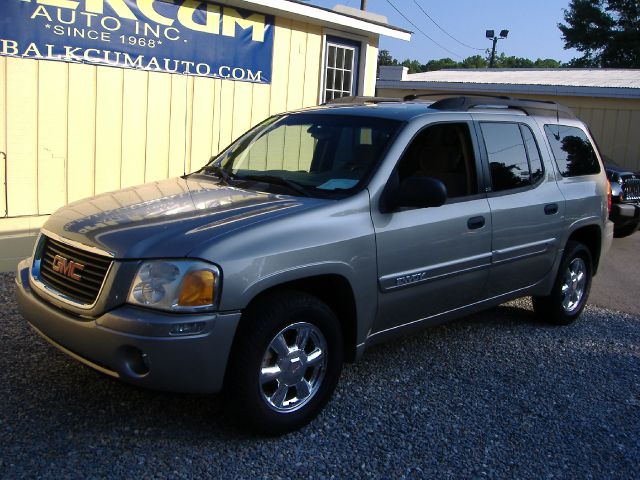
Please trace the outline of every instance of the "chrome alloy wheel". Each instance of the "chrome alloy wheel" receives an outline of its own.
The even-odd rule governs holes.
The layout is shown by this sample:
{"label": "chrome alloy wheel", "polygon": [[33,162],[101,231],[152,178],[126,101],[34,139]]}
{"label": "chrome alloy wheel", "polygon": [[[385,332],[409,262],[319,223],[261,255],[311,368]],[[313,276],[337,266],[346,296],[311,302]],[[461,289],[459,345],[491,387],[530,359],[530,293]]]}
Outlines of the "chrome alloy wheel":
{"label": "chrome alloy wheel", "polygon": [[562,299],[562,305],[565,313],[570,314],[578,309],[584,296],[587,282],[587,267],[585,261],[579,257],[575,257],[565,273],[561,289]]}
{"label": "chrome alloy wheel", "polygon": [[263,356],[259,377],[260,389],[262,398],[271,409],[280,413],[289,413],[299,409],[309,402],[319,390],[325,374],[327,359],[327,345],[324,335],[314,324],[303,322],[290,325],[278,332],[271,341]]}

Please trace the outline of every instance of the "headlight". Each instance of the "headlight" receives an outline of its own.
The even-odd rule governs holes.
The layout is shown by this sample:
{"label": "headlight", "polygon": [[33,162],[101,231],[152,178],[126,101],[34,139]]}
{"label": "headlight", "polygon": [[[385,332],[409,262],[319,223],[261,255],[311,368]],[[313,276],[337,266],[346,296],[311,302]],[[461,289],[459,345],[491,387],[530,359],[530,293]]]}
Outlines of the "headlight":
{"label": "headlight", "polygon": [[216,266],[201,261],[187,260],[155,260],[143,262],[139,268],[129,293],[128,300],[130,304],[168,311],[187,312],[194,312],[211,310],[216,307],[220,280],[220,272]]}

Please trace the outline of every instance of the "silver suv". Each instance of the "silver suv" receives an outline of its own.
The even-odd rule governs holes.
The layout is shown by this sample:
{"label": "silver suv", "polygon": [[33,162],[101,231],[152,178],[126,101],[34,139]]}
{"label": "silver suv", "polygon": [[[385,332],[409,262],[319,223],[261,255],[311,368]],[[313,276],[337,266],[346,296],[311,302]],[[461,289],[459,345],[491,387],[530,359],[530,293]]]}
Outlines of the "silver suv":
{"label": "silver suv", "polygon": [[274,116],[245,134],[199,171],[182,177],[113,192],[68,205],[52,215],[43,228],[32,256],[17,267],[17,295],[22,314],[37,333],[72,357],[104,373],[142,387],[187,392],[226,392],[229,403],[257,428],[277,435],[300,427],[314,418],[329,400],[339,378],[343,362],[358,360],[367,347],[423,327],[438,324],[523,296],[532,296],[535,312],[546,322],[564,325],[577,319],[587,302],[591,280],[612,240],[607,179],[589,131],[568,109],[554,103],[467,96],[433,102],[351,98],[335,104]]}

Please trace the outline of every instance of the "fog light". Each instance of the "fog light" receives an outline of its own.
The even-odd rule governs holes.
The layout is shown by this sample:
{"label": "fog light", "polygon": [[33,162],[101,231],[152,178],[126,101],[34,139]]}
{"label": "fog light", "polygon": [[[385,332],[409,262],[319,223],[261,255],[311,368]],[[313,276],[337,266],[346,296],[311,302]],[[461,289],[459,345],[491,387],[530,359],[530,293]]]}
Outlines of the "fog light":
{"label": "fog light", "polygon": [[194,335],[201,333],[205,328],[206,325],[205,322],[194,322],[190,323],[177,324],[172,327],[169,334],[173,336]]}
{"label": "fog light", "polygon": [[124,358],[124,363],[132,374],[139,377],[143,377],[149,373],[151,365],[148,356],[138,348],[130,346],[127,346],[120,349]]}

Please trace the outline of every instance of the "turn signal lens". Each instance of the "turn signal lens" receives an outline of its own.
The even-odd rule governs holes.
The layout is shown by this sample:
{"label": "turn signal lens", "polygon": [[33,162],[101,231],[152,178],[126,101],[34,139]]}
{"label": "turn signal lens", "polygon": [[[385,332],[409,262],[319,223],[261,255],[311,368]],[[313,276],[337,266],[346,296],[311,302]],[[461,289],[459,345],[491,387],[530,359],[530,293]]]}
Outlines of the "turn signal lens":
{"label": "turn signal lens", "polygon": [[611,214],[612,206],[612,192],[611,183],[609,182],[607,182],[608,187],[607,198],[608,213],[609,215]]}
{"label": "turn signal lens", "polygon": [[215,297],[215,277],[213,272],[209,270],[196,270],[186,274],[183,280],[178,305],[182,307],[194,307],[212,305]]}

